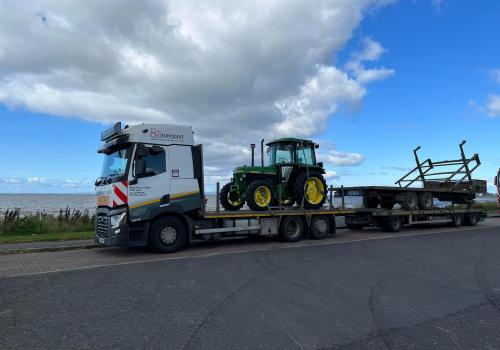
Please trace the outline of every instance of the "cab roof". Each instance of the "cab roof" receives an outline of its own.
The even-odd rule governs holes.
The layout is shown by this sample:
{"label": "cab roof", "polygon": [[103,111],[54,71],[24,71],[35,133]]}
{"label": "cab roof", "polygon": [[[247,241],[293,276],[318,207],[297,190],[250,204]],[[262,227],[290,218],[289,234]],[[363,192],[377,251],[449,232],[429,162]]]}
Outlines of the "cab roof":
{"label": "cab roof", "polygon": [[295,138],[287,137],[285,138],[281,138],[273,140],[266,144],[268,146],[270,146],[276,144],[284,144],[297,143],[301,143],[307,145],[314,145],[314,142],[311,140]]}

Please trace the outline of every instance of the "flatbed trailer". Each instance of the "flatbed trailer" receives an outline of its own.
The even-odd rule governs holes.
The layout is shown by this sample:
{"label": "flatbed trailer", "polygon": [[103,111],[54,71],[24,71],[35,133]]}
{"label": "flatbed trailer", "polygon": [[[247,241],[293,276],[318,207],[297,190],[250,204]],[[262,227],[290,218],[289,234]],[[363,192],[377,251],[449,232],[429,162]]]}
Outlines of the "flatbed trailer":
{"label": "flatbed trailer", "polygon": [[405,226],[423,224],[448,224],[454,227],[458,227],[462,225],[473,226],[479,222],[484,220],[487,216],[485,211],[478,209],[439,208],[427,210],[405,210],[397,209],[393,210],[366,208],[355,209],[353,214],[346,214],[345,219],[347,227],[353,229],[359,229],[376,226],[387,232],[398,232]]}

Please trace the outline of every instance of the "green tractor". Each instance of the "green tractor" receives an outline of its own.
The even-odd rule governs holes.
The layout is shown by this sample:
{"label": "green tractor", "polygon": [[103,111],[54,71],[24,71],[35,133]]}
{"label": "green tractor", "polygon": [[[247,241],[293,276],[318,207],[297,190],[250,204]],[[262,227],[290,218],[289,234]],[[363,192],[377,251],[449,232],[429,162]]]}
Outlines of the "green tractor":
{"label": "green tractor", "polygon": [[254,166],[254,154],[255,144],[251,145],[252,160],[250,166],[245,166],[234,168],[232,181],[222,187],[220,194],[220,204],[227,210],[233,211],[241,209],[245,203],[251,210],[264,210],[280,204],[285,207],[290,207],[295,204],[306,209],[316,209],[322,207],[327,197],[327,185],[323,175],[325,171],[322,163],[316,161],[315,150],[319,146],[312,141],[294,138],[281,138],[267,143],[267,164],[264,166],[264,153],[263,148],[264,140],[261,141],[261,166]]}

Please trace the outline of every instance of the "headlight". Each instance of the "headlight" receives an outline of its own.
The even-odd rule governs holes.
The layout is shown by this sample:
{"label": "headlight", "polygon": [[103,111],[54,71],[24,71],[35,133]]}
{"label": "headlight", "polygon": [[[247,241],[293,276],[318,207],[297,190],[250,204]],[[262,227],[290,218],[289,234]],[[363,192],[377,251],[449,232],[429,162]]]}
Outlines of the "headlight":
{"label": "headlight", "polygon": [[110,219],[111,228],[113,229],[116,228],[124,223],[126,223],[125,222],[127,218],[127,214],[128,213],[124,212],[123,213],[116,215],[111,216]]}

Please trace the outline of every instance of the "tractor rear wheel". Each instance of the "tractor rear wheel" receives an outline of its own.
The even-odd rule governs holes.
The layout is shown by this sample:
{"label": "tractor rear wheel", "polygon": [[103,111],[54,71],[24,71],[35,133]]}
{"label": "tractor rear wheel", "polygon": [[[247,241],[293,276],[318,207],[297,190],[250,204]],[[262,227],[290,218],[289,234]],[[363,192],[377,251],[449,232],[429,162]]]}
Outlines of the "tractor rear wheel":
{"label": "tractor rear wheel", "polygon": [[222,206],[225,210],[235,211],[240,209],[244,206],[244,202],[240,197],[239,193],[235,191],[231,191],[231,183],[228,183],[222,187],[220,194],[220,202]]}
{"label": "tractor rear wheel", "polygon": [[294,185],[294,198],[297,204],[307,209],[317,209],[322,207],[327,198],[327,186],[323,175],[317,172],[310,172],[308,177],[306,173],[303,173],[296,178]]}
{"label": "tractor rear wheel", "polygon": [[261,180],[254,181],[247,187],[245,199],[247,204],[250,209],[258,211],[266,210],[271,204],[272,198],[271,186],[267,181]]}

